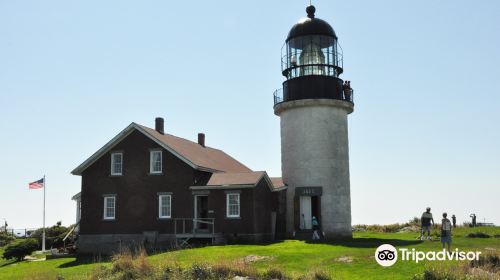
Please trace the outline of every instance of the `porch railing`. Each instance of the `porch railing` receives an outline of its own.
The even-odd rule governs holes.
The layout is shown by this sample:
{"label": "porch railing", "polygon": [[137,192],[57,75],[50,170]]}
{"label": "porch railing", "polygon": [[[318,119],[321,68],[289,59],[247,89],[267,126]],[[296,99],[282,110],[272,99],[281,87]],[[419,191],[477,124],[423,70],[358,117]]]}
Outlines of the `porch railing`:
{"label": "porch railing", "polygon": [[214,243],[215,235],[215,218],[173,218],[172,220],[174,224],[174,233],[177,240],[184,239],[183,243],[187,242],[190,238],[210,238]]}

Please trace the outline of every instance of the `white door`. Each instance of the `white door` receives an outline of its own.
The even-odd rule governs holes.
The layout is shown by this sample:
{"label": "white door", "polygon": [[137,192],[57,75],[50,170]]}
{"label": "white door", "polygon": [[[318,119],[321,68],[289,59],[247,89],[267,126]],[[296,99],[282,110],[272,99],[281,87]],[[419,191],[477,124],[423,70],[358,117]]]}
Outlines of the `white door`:
{"label": "white door", "polygon": [[300,228],[303,229],[312,229],[311,218],[312,220],[312,213],[311,208],[312,210],[311,201],[311,196],[300,196]]}

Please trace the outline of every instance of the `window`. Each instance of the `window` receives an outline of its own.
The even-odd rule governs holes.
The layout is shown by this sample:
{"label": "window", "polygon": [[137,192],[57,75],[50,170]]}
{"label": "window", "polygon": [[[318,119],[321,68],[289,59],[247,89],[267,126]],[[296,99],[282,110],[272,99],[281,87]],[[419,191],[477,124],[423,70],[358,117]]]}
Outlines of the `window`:
{"label": "window", "polygon": [[115,196],[114,196],[105,196],[104,199],[104,214],[103,218],[106,220],[110,220],[115,219],[116,198]]}
{"label": "window", "polygon": [[159,195],[159,218],[171,218],[171,195]]}
{"label": "window", "polygon": [[240,217],[240,194],[238,193],[228,193],[227,195],[227,199],[226,203],[227,207],[226,211],[227,213],[227,217],[231,218]]}
{"label": "window", "polygon": [[111,175],[122,175],[123,157],[123,153],[119,152],[114,152],[116,153],[111,153]]}
{"label": "window", "polygon": [[162,151],[158,150],[156,150],[150,152],[150,173],[153,174],[157,174],[162,173]]}

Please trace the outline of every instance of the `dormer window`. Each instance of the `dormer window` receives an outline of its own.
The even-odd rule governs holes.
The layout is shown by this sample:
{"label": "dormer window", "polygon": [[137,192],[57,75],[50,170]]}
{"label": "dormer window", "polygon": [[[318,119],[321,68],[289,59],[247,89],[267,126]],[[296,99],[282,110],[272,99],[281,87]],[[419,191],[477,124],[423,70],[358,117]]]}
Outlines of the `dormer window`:
{"label": "dormer window", "polygon": [[161,174],[162,172],[162,151],[160,150],[151,150],[150,153],[150,173],[153,174]]}
{"label": "dormer window", "polygon": [[111,175],[114,176],[118,176],[123,174],[123,153],[121,152],[115,152],[111,153]]}

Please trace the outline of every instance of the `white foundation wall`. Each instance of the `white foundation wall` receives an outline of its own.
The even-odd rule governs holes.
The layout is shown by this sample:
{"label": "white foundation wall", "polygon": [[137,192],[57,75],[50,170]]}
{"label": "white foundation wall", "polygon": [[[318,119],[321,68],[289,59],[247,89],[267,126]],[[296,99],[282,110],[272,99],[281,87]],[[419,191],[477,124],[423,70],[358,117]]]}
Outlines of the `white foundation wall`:
{"label": "white foundation wall", "polygon": [[323,192],[321,198],[321,226],[326,238],[351,237],[351,217],[350,192],[348,142],[348,124],[347,115],[353,111],[352,104],[344,101],[320,99],[316,100],[307,100],[289,101],[275,106],[275,113],[281,117],[282,178],[288,186],[287,195],[287,231],[290,235],[294,230],[294,199],[296,187],[323,187]]}

